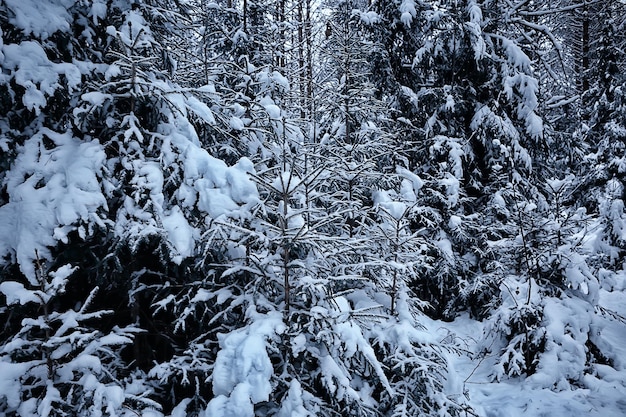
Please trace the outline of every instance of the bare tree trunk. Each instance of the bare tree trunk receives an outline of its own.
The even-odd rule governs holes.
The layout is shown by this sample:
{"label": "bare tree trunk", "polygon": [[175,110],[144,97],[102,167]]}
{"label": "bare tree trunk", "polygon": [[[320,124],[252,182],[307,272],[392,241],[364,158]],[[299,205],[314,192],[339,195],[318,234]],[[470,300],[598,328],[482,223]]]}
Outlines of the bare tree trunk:
{"label": "bare tree trunk", "polygon": [[[305,36],[305,24],[304,17],[303,2],[299,1],[297,8],[297,21],[298,26],[297,35],[298,69],[298,80],[300,93],[299,102],[300,117],[303,121],[307,116],[306,111],[307,96],[306,87],[305,50],[306,45]],[[306,2],[308,5],[308,0]]]}
{"label": "bare tree trunk", "polygon": [[286,52],[285,48],[286,36],[285,26],[286,22],[286,6],[285,4],[286,0],[279,0],[277,10],[277,14],[276,19],[278,23],[279,27],[279,38],[277,44],[277,51],[278,55],[276,60],[276,64],[278,68],[282,70],[286,67]]}
{"label": "bare tree trunk", "polygon": [[247,33],[247,8],[248,10],[247,4],[247,0],[243,0],[243,32]]}
{"label": "bare tree trunk", "polygon": [[[314,124],[315,122],[315,105],[313,99],[313,68],[312,27],[311,16],[312,12],[311,7],[311,1],[307,0],[305,4],[306,7],[305,12],[305,22],[304,26],[306,42],[306,46],[307,86],[307,91],[306,96],[309,103],[309,115]],[[315,133],[312,138],[315,142]]]}
{"label": "bare tree trunk", "polygon": [[588,77],[589,65],[590,41],[590,7],[587,3],[587,1],[585,1],[582,14],[582,45],[581,68],[582,72],[581,73],[582,80],[581,81],[582,94],[586,93],[589,89],[589,81]]}
{"label": "bare tree trunk", "polygon": [[588,0],[584,0],[578,8],[574,10],[572,27],[573,33],[571,43],[574,61],[574,67],[576,79],[576,86],[579,94],[582,98],[589,89],[589,70],[590,60],[589,62],[590,46],[590,9],[591,7]]}

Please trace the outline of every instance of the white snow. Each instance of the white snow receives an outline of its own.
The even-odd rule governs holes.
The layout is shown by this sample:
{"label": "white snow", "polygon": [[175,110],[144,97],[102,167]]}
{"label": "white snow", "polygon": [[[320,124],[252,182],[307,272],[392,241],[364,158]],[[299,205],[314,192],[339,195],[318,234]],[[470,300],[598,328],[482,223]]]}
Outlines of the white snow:
{"label": "white snow", "polygon": [[230,127],[234,130],[240,131],[244,129],[245,126],[244,123],[239,117],[234,116],[230,118],[229,123]]}
{"label": "white snow", "polygon": [[543,133],[543,121],[535,112],[538,106],[538,100],[537,96],[538,90],[538,83],[536,79],[523,73],[518,73],[514,75],[506,77],[504,81],[503,90],[510,101],[514,101],[515,89],[522,95],[522,101],[517,106],[516,112],[519,119],[524,121],[526,126],[526,133],[536,139],[542,137]]}
{"label": "white snow", "polygon": [[188,202],[197,201],[198,208],[206,213],[212,218],[217,218],[223,215],[239,216],[238,211],[241,204],[254,204],[258,199],[258,192],[249,175],[254,170],[249,160],[243,159],[233,167],[228,167],[223,161],[209,155],[207,151],[190,142],[182,135],[175,133],[171,135],[173,147],[182,155],[184,170],[183,192],[184,200]]}
{"label": "white snow", "polygon": [[481,60],[486,55],[487,51],[486,45],[482,34],[482,30],[479,22],[470,21],[465,23],[465,25],[472,36],[471,35],[472,43],[472,47],[474,51],[474,59],[477,61]]}
{"label": "white snow", "polygon": [[186,97],[186,104],[189,109],[204,121],[210,125],[215,125],[216,121],[212,111],[207,105],[196,98],[192,96]]}
{"label": "white snow", "polygon": [[271,98],[266,96],[261,99],[259,103],[263,106],[267,113],[270,118],[276,120],[281,120],[281,109],[275,103]]}
{"label": "white snow", "polygon": [[463,222],[461,218],[462,217],[460,217],[456,215],[451,215],[448,223],[448,227],[453,230],[456,229],[461,226]]}
{"label": "white snow", "polygon": [[416,202],[417,200],[417,196],[412,182],[406,179],[403,179],[401,183],[400,192],[400,194],[405,201],[410,202]]}
{"label": "white snow", "polygon": [[419,176],[408,170],[404,168],[397,167],[397,173],[411,182],[415,195],[418,195],[420,191],[424,184],[424,182]]}
{"label": "white snow", "polygon": [[7,305],[19,304],[24,305],[31,302],[42,304],[49,299],[49,295],[37,290],[27,290],[22,283],[11,281],[6,281],[1,283],[0,284],[0,293],[5,294]]}
{"label": "white snow", "polygon": [[90,11],[88,15],[92,18],[94,24],[99,24],[99,21],[106,17],[107,8],[105,0],[92,0],[92,6]]}
{"label": "white snow", "polygon": [[68,10],[77,0],[5,0],[5,4],[13,13],[8,13],[10,23],[24,31],[25,35],[32,34],[45,40],[56,31],[62,31],[67,32],[70,28],[70,23],[73,19]]}
{"label": "white snow", "polygon": [[406,214],[408,206],[405,202],[397,201],[393,201],[389,195],[389,193],[385,191],[377,191],[373,193],[373,197],[375,205],[377,206],[389,215],[393,219],[397,221],[401,220]]}
{"label": "white snow", "polygon": [[460,186],[459,178],[448,173],[446,173],[445,178],[440,179],[439,182],[445,187],[448,200],[449,207],[454,207],[458,202],[459,198]]}
{"label": "white snow", "polygon": [[[37,252],[44,260],[48,252],[47,246],[54,246],[57,240],[66,241],[69,231],[74,230],[80,222],[88,223],[99,218],[98,211],[106,208],[106,201],[101,192],[97,174],[102,168],[105,153],[98,142],[79,140],[72,137],[70,133],[57,133],[43,128],[39,133],[27,140],[13,167],[7,174],[7,189],[11,198],[8,204],[0,207],[0,217],[4,219],[0,224],[0,233],[8,238],[0,240],[0,256],[11,253],[16,256],[21,269],[32,284],[37,284],[34,265]],[[56,147],[48,151],[43,144],[44,135],[56,143]]]}
{"label": "white snow", "polygon": [[179,264],[183,259],[192,255],[195,247],[195,240],[198,234],[196,230],[190,226],[182,211],[178,206],[174,206],[168,213],[164,213],[162,219],[164,229],[168,232],[168,239],[172,244],[178,253],[173,260]]}
{"label": "white snow", "polygon": [[[106,94],[98,91],[89,92],[82,95],[81,98],[82,100],[87,102],[94,106],[101,106],[104,102],[112,99],[112,96],[110,94]],[[79,110],[78,107],[75,111]]]}
{"label": "white snow", "polygon": [[291,381],[289,390],[285,399],[282,403],[279,411],[276,417],[313,417],[313,414],[308,411],[304,406],[303,397],[306,397],[306,393],[304,392],[300,383],[295,379]]}
{"label": "white snow", "polygon": [[59,75],[65,75],[70,92],[79,86],[81,82],[81,72],[77,66],[69,63],[54,63],[48,60],[46,53],[38,42],[30,41],[25,41],[21,43],[4,45],[1,50],[4,57],[3,68],[13,71],[14,80],[19,85],[23,86],[26,90],[22,98],[23,105],[39,114],[42,107],[46,106],[48,97],[54,94],[55,90],[61,87]]}
{"label": "white snow", "polygon": [[281,194],[285,194],[290,195],[296,191],[302,184],[302,180],[294,173],[286,171],[282,171],[272,182],[272,187]]}
{"label": "white snow", "polygon": [[368,12],[359,11],[359,14],[361,21],[367,25],[372,25],[380,22],[381,18],[379,14],[373,11],[366,11]]}
{"label": "white snow", "polygon": [[411,27],[413,20],[416,16],[417,12],[415,2],[414,0],[403,0],[399,7],[399,10],[401,14],[400,19],[405,26]]}
{"label": "white snow", "polygon": [[273,365],[268,356],[266,339],[280,333],[284,327],[281,313],[273,313],[266,316],[257,316],[252,324],[239,330],[221,336],[219,341],[221,349],[217,356],[212,376],[213,392],[215,396],[209,403],[206,410],[207,416],[242,417],[254,417],[254,404],[268,400],[272,388],[270,383],[270,379],[274,372]]}
{"label": "white snow", "polygon": [[[261,84],[263,90],[267,92],[274,91],[274,90],[289,91],[290,87],[289,80],[278,71],[269,71],[265,69],[256,74],[257,81]],[[266,98],[261,98],[260,104],[265,105],[261,102],[265,99],[270,100],[273,104],[273,100],[268,96],[264,97]],[[253,66],[248,72],[250,73],[254,71]]]}
{"label": "white snow", "polygon": [[[582,337],[585,329],[578,326],[590,312],[585,308],[581,310],[569,310],[577,304],[568,306],[555,299],[549,310],[550,326],[560,326],[555,331],[561,338],[548,348],[548,356],[544,359],[538,374],[526,380],[519,378],[506,379],[499,382],[492,380],[494,360],[498,352],[491,349],[484,358],[475,348],[481,344],[480,334],[484,334],[485,324],[462,315],[452,323],[442,326],[440,322],[423,319],[428,331],[435,335],[450,329],[463,349],[476,352],[472,358],[461,353],[447,355],[452,362],[452,372],[456,374],[461,386],[457,395],[463,395],[462,388],[480,417],[564,417],[581,416],[602,417],[626,415],[626,379],[622,377],[626,371],[623,363],[616,363],[617,369],[596,365],[596,372],[606,375],[607,379],[600,380],[589,374],[583,379],[584,386],[575,386],[566,382],[561,388],[546,384],[550,378],[565,378],[569,375],[580,375],[583,368],[579,366],[583,353],[572,338]],[[608,319],[602,319],[605,323],[601,338],[608,338],[617,356],[626,357],[626,324]],[[566,350],[558,356],[551,354],[561,350],[556,342],[565,343]],[[626,304],[620,301],[616,306],[622,314],[626,311]],[[623,293],[615,294],[614,300],[623,300]],[[614,324],[615,330],[607,330],[607,324]],[[611,293],[603,292],[606,301]],[[546,372],[551,374],[548,379]]]}
{"label": "white snow", "polygon": [[187,398],[181,401],[172,411],[170,417],[186,417],[187,415],[187,406],[191,403],[191,399]]}
{"label": "white snow", "polygon": [[453,111],[455,107],[455,102],[454,97],[450,94],[449,93],[446,97],[446,102],[444,105],[445,110],[449,111]]}
{"label": "white snow", "polygon": [[524,72],[529,71],[531,67],[531,63],[529,58],[516,43],[508,39],[503,38],[501,41],[504,47],[510,63],[517,69]]}
{"label": "white snow", "polygon": [[49,286],[53,293],[58,294],[64,292],[66,283],[68,277],[74,273],[79,267],[74,267],[68,264],[62,266],[55,271],[51,271],[47,274],[52,278],[50,281]]}

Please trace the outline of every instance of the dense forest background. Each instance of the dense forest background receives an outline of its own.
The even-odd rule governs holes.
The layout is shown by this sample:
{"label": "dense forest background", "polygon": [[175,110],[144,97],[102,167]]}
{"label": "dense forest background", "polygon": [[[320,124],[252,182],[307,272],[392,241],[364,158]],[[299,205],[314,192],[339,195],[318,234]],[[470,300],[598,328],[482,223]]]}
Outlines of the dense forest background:
{"label": "dense forest background", "polygon": [[617,0],[1,0],[0,17],[0,416],[291,416],[626,416],[626,211],[626,2]]}

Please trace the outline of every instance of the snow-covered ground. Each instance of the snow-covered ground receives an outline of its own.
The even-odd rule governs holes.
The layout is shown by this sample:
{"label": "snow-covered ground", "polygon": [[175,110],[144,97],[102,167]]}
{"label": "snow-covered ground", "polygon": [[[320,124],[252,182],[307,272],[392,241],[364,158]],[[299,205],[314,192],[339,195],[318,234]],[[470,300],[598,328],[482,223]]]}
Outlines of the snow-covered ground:
{"label": "snow-covered ground", "polygon": [[448,385],[450,393],[459,397],[464,396],[479,415],[489,417],[569,417],[584,416],[611,417],[626,416],[626,322],[622,321],[626,314],[626,298],[621,290],[612,292],[600,290],[600,304],[606,311],[599,316],[597,326],[601,332],[602,350],[610,355],[614,367],[595,365],[592,374],[585,375],[577,388],[559,390],[546,388],[532,378],[525,379],[513,378],[496,382],[491,376],[494,371],[496,359],[492,352],[482,358],[471,358],[471,352],[475,352],[481,346],[486,324],[462,316],[452,323],[444,323],[426,320],[424,323],[430,331],[439,333],[443,337],[454,337],[458,345],[467,349],[467,354],[449,354],[453,369]]}

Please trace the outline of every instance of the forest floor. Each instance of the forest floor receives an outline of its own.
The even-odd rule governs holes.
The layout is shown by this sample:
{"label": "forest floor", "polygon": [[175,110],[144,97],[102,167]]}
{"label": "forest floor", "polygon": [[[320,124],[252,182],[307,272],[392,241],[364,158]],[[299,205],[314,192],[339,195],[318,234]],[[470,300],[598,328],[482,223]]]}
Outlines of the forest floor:
{"label": "forest floor", "polygon": [[567,389],[553,389],[547,388],[533,378],[513,378],[497,381],[492,377],[496,364],[494,355],[477,355],[475,351],[480,350],[485,332],[485,324],[470,318],[466,315],[460,317],[451,323],[423,320],[428,331],[448,338],[452,337],[461,348],[460,352],[448,354],[453,367],[448,382],[448,390],[460,398],[464,396],[479,416],[492,417],[615,417],[626,416],[626,321],[626,297],[624,291],[612,291],[600,290],[600,305],[605,309],[605,313],[600,315],[598,326],[601,331],[601,338],[606,345],[602,349],[609,354],[613,366],[595,365],[593,370],[582,378],[582,383]]}

